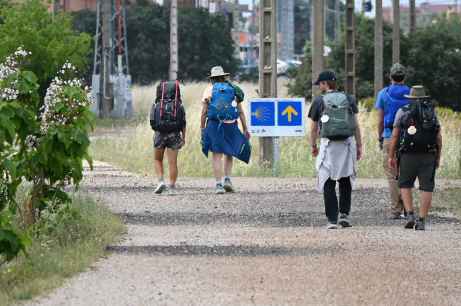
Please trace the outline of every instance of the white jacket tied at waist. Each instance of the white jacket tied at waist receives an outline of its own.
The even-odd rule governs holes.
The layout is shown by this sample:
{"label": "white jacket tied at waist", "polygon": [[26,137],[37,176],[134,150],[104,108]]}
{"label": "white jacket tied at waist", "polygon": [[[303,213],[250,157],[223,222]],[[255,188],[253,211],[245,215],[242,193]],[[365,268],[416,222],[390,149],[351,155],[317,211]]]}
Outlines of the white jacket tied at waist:
{"label": "white jacket tied at waist", "polygon": [[326,138],[321,138],[320,145],[319,154],[316,161],[316,169],[318,173],[317,188],[319,192],[323,192],[324,185],[328,179],[337,180],[344,177],[351,177],[351,183],[354,183],[356,177],[357,153],[357,149],[355,137],[351,136],[345,140],[333,141]]}

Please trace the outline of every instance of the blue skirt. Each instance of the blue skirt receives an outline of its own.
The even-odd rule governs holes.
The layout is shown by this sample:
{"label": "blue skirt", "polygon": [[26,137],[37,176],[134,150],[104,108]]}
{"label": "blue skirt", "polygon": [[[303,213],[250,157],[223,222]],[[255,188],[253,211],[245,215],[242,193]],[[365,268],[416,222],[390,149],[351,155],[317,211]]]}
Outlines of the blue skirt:
{"label": "blue skirt", "polygon": [[208,157],[208,152],[220,153],[234,157],[246,163],[249,163],[251,152],[251,146],[247,138],[242,133],[238,127],[237,122],[231,123],[221,123],[215,120],[209,120],[206,127],[202,133],[202,152]]}

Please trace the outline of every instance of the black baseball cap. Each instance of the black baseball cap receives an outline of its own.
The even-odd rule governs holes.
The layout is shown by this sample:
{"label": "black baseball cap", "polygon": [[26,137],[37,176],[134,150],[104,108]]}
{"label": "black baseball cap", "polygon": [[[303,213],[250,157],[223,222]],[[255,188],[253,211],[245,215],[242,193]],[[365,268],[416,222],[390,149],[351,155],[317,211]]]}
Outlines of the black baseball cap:
{"label": "black baseball cap", "polygon": [[330,70],[328,70],[320,73],[317,80],[317,81],[313,84],[318,85],[323,81],[335,81],[337,80],[336,76],[334,72]]}

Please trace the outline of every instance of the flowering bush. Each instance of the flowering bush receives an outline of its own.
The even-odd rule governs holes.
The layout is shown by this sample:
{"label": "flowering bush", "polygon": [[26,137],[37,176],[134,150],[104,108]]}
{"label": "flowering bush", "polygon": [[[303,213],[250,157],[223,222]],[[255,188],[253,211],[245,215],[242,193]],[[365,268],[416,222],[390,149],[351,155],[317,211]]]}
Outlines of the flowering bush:
{"label": "flowering bush", "polygon": [[[82,80],[77,77],[77,70],[71,63],[66,62],[49,85],[42,104],[39,100],[37,79],[33,73],[22,70],[22,63],[26,61],[31,54],[20,47],[0,65],[0,253],[8,260],[12,258],[21,250],[25,249],[26,240],[15,234],[10,221],[19,208],[25,224],[35,223],[43,210],[50,204],[55,207],[64,203],[71,203],[63,188],[69,184],[78,185],[83,176],[83,159],[87,160],[91,165],[91,160],[88,154],[89,143],[89,132],[92,127],[93,116],[89,109],[91,101],[88,88],[84,88]],[[18,206],[15,202],[16,189],[24,179],[32,183],[32,187],[24,205]]]}

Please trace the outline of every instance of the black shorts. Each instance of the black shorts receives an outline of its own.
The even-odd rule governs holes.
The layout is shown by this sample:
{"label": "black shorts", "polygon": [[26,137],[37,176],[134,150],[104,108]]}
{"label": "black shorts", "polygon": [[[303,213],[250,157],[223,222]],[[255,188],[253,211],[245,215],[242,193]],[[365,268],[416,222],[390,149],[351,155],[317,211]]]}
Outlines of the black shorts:
{"label": "black shorts", "polygon": [[435,185],[436,157],[435,153],[403,153],[400,159],[399,177],[398,182],[400,188],[413,188],[416,178],[418,178],[420,191],[433,192]]}
{"label": "black shorts", "polygon": [[155,132],[154,137],[154,148],[157,149],[163,149],[167,148],[173,150],[177,150],[181,149],[184,144],[180,132],[165,133]]}

